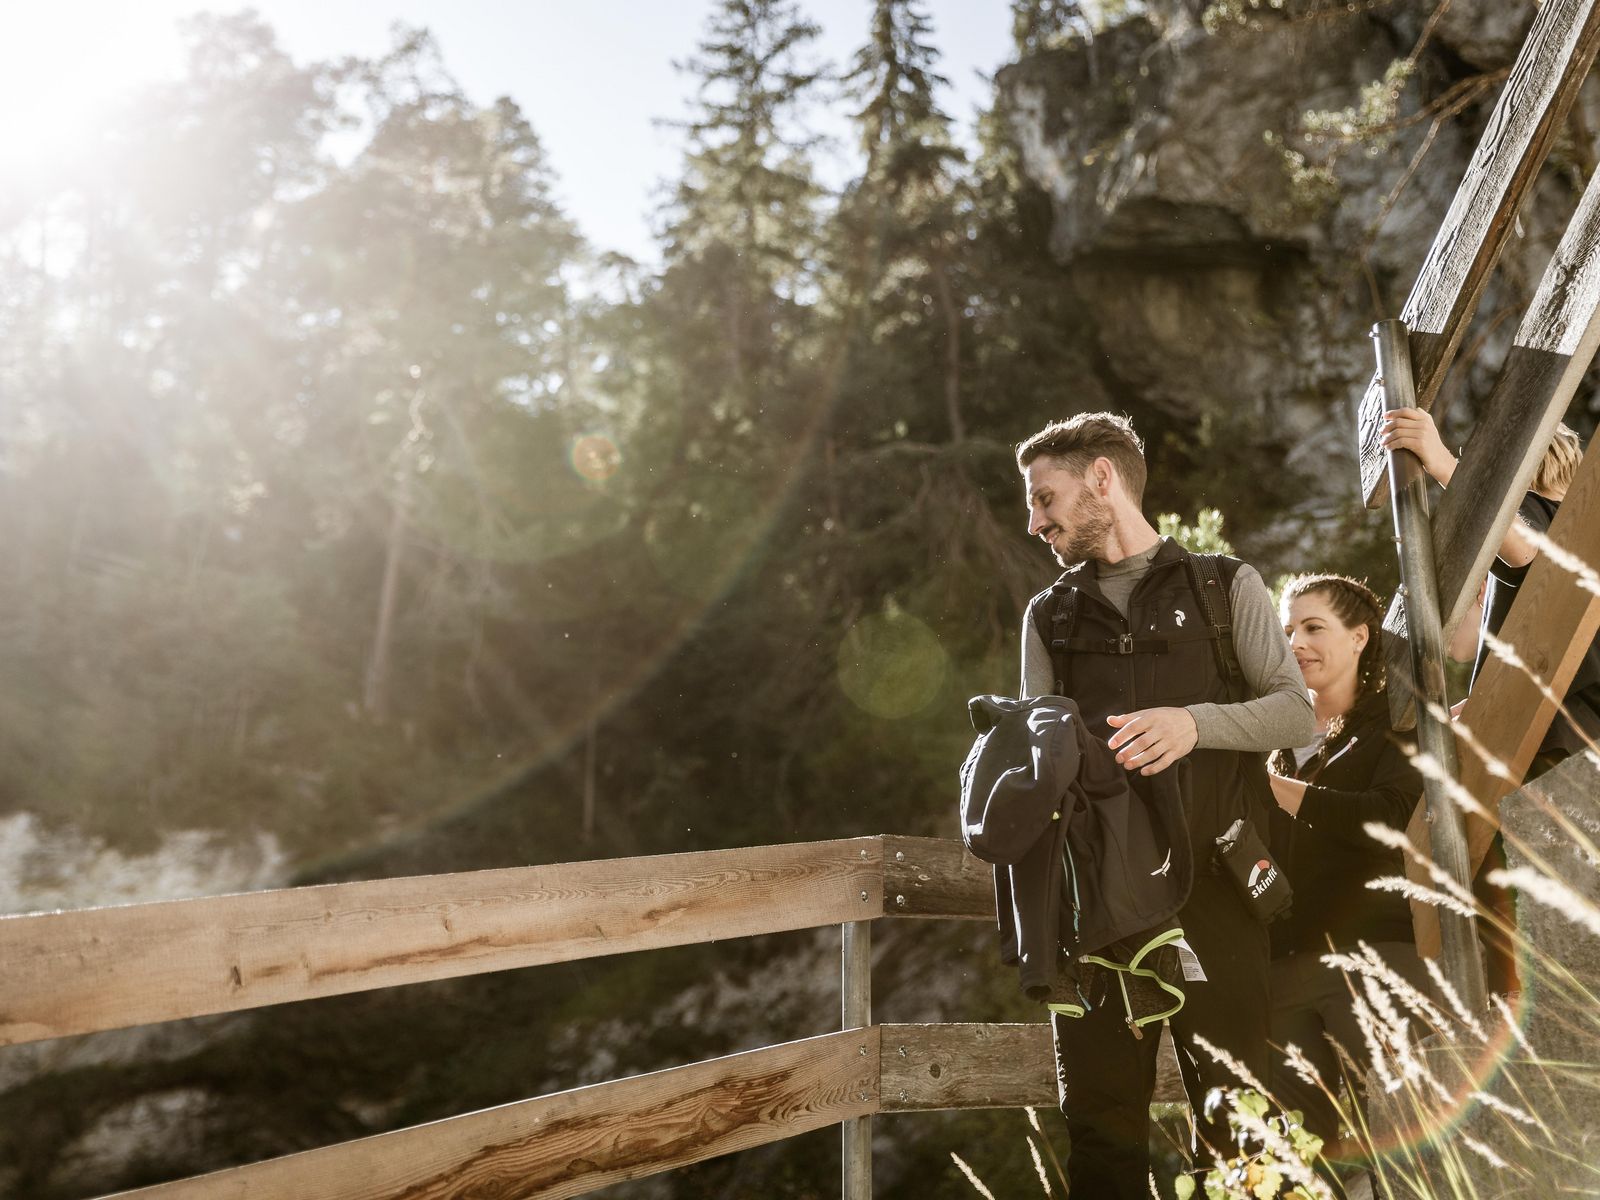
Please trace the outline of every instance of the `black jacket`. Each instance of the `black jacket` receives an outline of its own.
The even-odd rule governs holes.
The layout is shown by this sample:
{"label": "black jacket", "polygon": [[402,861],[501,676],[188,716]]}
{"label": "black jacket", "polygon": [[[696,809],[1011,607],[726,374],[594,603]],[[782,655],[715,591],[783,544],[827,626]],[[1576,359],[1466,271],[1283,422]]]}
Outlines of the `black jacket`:
{"label": "black jacket", "polygon": [[1271,850],[1295,891],[1290,916],[1271,927],[1273,957],[1304,951],[1326,952],[1330,936],[1336,949],[1352,949],[1358,940],[1411,942],[1414,938],[1409,904],[1400,894],[1367,890],[1366,882],[1379,876],[1404,876],[1403,854],[1383,847],[1363,831],[1364,823],[1379,822],[1402,830],[1408,825],[1422,790],[1422,781],[1390,726],[1388,697],[1381,693],[1363,698],[1348,716],[1343,728],[1300,768],[1295,770],[1292,756],[1281,751],[1274,762],[1280,773],[1310,782],[1295,819],[1274,806],[1271,822]]}
{"label": "black jacket", "polygon": [[1074,701],[1057,696],[1020,700],[982,695],[968,702],[978,737],[961,769],[963,839],[974,855],[995,864],[997,911],[1004,961],[1017,963],[1023,988],[1033,999],[1048,999],[1057,989],[1063,966],[1071,973],[1073,960],[1169,922],[1187,899],[1193,872],[1183,820],[1184,763],[1148,778],[1127,773],[1106,744],[1089,733]]}

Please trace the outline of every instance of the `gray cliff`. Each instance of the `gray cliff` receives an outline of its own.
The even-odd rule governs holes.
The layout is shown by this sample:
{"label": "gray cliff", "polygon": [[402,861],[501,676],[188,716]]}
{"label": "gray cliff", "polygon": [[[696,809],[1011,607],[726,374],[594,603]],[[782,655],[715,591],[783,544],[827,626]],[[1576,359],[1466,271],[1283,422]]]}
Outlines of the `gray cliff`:
{"label": "gray cliff", "polygon": [[[1369,545],[1352,513],[1357,493],[1353,407],[1374,368],[1367,332],[1377,319],[1398,316],[1535,12],[1532,4],[1458,0],[1428,32],[1388,127],[1363,140],[1307,142],[1299,133],[1308,112],[1338,113],[1362,105],[1363,91],[1416,51],[1435,4],[1412,0],[1389,4],[1244,6],[1248,21],[1204,25],[1205,3],[1163,0],[1090,37],[1082,34],[1003,69],[997,83],[1028,178],[1049,195],[1053,211],[1052,252],[1080,300],[1093,378],[1077,382],[1083,408],[1106,403],[1200,420],[1203,446],[1187,448],[1198,469],[1212,462],[1218,486],[1196,498],[1222,507],[1242,546],[1269,567],[1358,566]],[[1527,206],[1444,394],[1447,438],[1459,445],[1576,199],[1588,168],[1588,121],[1573,120]],[[1257,529],[1228,502],[1258,495],[1270,491],[1284,515]],[[1454,119],[1434,120],[1457,97],[1468,101]],[[1335,529],[1351,549],[1330,548]]]}

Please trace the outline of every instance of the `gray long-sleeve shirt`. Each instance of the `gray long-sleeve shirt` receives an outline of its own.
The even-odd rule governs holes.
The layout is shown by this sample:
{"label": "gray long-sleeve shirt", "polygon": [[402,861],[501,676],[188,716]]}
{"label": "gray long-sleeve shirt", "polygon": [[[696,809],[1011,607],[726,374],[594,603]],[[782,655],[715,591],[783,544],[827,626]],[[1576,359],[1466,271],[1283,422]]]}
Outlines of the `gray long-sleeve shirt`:
{"label": "gray long-sleeve shirt", "polygon": [[[1197,748],[1250,751],[1266,751],[1305,744],[1315,736],[1315,720],[1310,698],[1262,578],[1256,570],[1245,563],[1236,573],[1230,592],[1235,650],[1244,676],[1256,699],[1228,704],[1204,703],[1185,706],[1197,724]],[[1031,622],[1023,622],[1021,692],[1025,697],[1049,694],[1055,687],[1055,676],[1047,646]],[[1103,593],[1126,617],[1130,595],[1160,547],[1160,541],[1148,551],[1117,564],[1101,564],[1096,578]]]}

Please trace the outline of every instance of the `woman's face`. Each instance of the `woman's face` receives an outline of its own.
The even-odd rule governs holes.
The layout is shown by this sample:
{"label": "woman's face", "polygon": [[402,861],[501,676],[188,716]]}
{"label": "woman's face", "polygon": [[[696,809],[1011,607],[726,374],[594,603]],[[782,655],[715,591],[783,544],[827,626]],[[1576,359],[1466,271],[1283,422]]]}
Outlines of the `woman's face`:
{"label": "woman's face", "polygon": [[1360,655],[1368,640],[1368,626],[1347,627],[1332,610],[1325,593],[1311,592],[1295,598],[1288,607],[1285,622],[1285,632],[1308,689],[1316,693],[1347,686],[1353,690],[1356,683]]}

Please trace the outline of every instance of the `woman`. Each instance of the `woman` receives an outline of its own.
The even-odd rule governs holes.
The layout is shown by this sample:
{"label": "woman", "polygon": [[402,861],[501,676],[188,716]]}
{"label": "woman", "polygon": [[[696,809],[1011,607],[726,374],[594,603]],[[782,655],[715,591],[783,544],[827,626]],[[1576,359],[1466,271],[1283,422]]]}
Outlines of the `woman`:
{"label": "woman", "polygon": [[[1405,873],[1400,853],[1375,842],[1362,827],[1372,821],[1404,830],[1422,792],[1422,780],[1393,734],[1384,690],[1380,601],[1364,584],[1338,575],[1306,575],[1289,581],[1280,604],[1287,636],[1313,702],[1319,736],[1310,744],[1272,756],[1270,782],[1277,805],[1269,831],[1272,849],[1295,891],[1292,912],[1272,928],[1271,1041],[1276,1048],[1296,1044],[1334,1092],[1342,1074],[1331,1037],[1359,1064],[1368,1058],[1345,975],[1319,961],[1330,949],[1349,952],[1365,941],[1398,973],[1426,994],[1433,989],[1416,950],[1408,902],[1398,894],[1368,890],[1368,880]],[[1270,1085],[1286,1109],[1303,1111],[1307,1128],[1331,1146],[1339,1134],[1339,1112],[1330,1098],[1287,1068],[1278,1055]]]}

